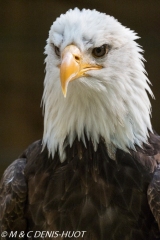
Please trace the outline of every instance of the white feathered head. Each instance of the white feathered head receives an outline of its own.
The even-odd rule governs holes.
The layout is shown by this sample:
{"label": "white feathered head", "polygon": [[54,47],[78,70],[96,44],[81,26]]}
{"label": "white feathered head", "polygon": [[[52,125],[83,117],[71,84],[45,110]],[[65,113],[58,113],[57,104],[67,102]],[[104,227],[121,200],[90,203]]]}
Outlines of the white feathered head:
{"label": "white feathered head", "polygon": [[95,150],[101,136],[104,138],[107,145],[113,144],[117,148],[123,149],[125,152],[129,148],[134,149],[135,144],[141,146],[143,142],[147,142],[148,135],[148,131],[152,131],[150,120],[151,105],[146,90],[153,96],[148,84],[149,82],[146,76],[143,62],[142,50],[135,41],[138,37],[133,31],[121,25],[115,18],[95,10],[77,9],[67,11],[67,12],[58,17],[51,27],[45,50],[46,58],[46,75],[44,83],[43,103],[44,107],[44,128],[43,145],[48,147],[50,153],[54,156],[55,150],[59,150],[61,160],[65,160],[64,141],[67,138],[71,146],[76,136],[85,143],[84,134],[94,142]]}

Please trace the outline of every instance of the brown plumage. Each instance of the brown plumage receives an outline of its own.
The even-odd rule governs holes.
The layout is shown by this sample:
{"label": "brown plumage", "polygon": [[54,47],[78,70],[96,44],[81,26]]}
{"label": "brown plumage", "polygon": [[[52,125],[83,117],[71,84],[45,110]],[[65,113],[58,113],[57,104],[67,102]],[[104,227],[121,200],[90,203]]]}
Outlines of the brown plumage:
{"label": "brown plumage", "polygon": [[[83,239],[88,240],[117,240],[121,239],[130,240],[147,240],[160,239],[160,234],[158,229],[158,225],[160,220],[159,213],[159,204],[160,202],[158,190],[159,177],[159,165],[160,137],[155,134],[151,134],[149,140],[150,144],[130,154],[126,153],[121,150],[117,150],[116,157],[116,161],[109,158],[106,147],[103,141],[99,144],[96,152],[94,152],[92,142],[86,140],[87,148],[82,143],[76,140],[71,148],[66,146],[67,159],[64,163],[60,163],[57,152],[54,159],[48,158],[47,148],[43,152],[41,141],[38,141],[29,146],[19,159],[12,163],[5,172],[1,182],[0,195],[1,207],[0,211],[1,231],[9,231],[13,230],[26,232],[33,231],[32,236],[34,236],[35,231],[59,231],[59,232],[76,230],[81,231],[86,231]],[[75,239],[73,238],[63,238],[66,239]]]}

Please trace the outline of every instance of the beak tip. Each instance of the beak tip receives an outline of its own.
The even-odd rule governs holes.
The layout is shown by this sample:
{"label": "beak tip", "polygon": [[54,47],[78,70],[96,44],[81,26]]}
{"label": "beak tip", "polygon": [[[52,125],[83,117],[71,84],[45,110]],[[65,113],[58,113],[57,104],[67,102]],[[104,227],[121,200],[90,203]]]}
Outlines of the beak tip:
{"label": "beak tip", "polygon": [[66,98],[67,92],[66,91],[62,91],[63,93],[64,98]]}
{"label": "beak tip", "polygon": [[61,83],[61,87],[64,98],[66,98],[68,85],[68,81],[66,81],[64,85],[62,81]]}

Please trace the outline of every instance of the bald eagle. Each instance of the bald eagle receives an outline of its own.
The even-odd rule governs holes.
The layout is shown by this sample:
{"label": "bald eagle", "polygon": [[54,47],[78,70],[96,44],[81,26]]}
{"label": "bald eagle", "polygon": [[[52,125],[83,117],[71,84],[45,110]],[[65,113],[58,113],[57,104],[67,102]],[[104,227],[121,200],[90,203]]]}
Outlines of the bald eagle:
{"label": "bald eagle", "polygon": [[149,240],[160,239],[160,153],[160,137],[153,131],[150,119],[151,111],[151,105],[147,94],[153,96],[144,67],[141,47],[134,41],[138,38],[135,32],[121,25],[115,18],[95,10],[77,9],[67,11],[58,18],[51,27],[45,50],[46,75],[44,82],[44,91],[42,99],[44,115],[44,133],[42,139],[31,144],[5,171],[1,181],[0,190],[0,227],[2,239],[16,239],[20,238],[29,239],[73,239],[96,240]]}

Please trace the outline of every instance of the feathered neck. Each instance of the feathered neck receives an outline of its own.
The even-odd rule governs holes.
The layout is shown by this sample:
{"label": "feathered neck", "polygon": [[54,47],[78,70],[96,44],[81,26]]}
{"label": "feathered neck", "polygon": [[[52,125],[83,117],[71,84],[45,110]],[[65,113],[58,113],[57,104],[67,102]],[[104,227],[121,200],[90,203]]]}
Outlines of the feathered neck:
{"label": "feathered neck", "polygon": [[[126,79],[125,86],[123,86],[122,82],[117,80],[115,84],[107,82],[107,88],[104,82],[98,81],[96,83],[93,77],[78,79],[70,84],[66,98],[63,97],[61,90],[60,82],[57,76],[48,71],[46,74],[43,98],[44,110],[44,125],[43,146],[47,146],[50,153],[53,157],[58,148],[62,163],[65,159],[65,148],[68,143],[71,147],[76,136],[83,141],[85,146],[85,140],[84,135],[93,141],[95,152],[101,136],[104,139],[107,147],[113,146],[127,152],[129,148],[134,149],[135,144],[141,147],[143,143],[147,143],[148,135],[148,130],[152,131],[150,120],[150,103],[145,89],[148,85],[141,79],[143,87],[140,85],[135,72],[135,79]],[[129,81],[135,81],[135,87],[131,89]],[[57,77],[58,81],[54,81],[52,80]],[[129,90],[125,93],[124,88]],[[68,140],[67,144],[65,141],[66,137]],[[140,77],[145,76],[143,73]],[[136,82],[138,83],[136,88]]]}

